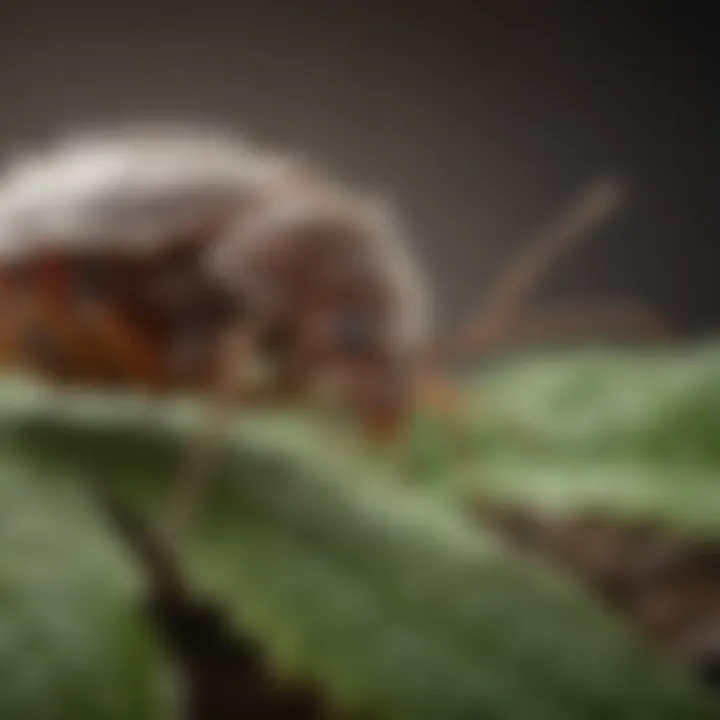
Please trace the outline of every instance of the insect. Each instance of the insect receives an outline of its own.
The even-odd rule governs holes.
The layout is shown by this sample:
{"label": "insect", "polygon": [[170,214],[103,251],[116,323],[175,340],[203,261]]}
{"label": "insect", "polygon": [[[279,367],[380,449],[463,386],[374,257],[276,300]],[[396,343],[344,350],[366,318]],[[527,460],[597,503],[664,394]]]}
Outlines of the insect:
{"label": "insect", "polygon": [[351,412],[374,438],[391,438],[406,425],[412,409],[423,402],[447,417],[459,404],[453,385],[433,368],[434,354],[446,357],[491,346],[511,330],[530,292],[554,261],[615,210],[620,194],[613,182],[596,185],[529,248],[492,289],[481,312],[445,342],[430,338],[432,306],[428,283],[391,213],[381,203],[333,179],[307,163],[220,132],[203,128],[153,126],[79,135],[11,163],[0,180],[0,364],[28,370],[56,382],[104,387],[129,387],[159,393],[190,390],[210,399],[210,419],[180,483],[178,518],[186,518],[197,503],[212,455],[213,442],[235,406],[331,402]]}
{"label": "insect", "polygon": [[[379,203],[330,179],[306,163],[277,152],[259,148],[233,136],[201,128],[137,127],[75,136],[10,164],[0,182],[0,363],[29,371],[55,382],[103,387],[128,387],[159,393],[193,390],[214,398],[214,434],[232,405],[332,401],[350,410],[373,436],[386,436],[402,426],[412,401],[412,364],[429,331],[430,303],[426,281],[390,214]],[[194,475],[205,472],[199,460]]]}

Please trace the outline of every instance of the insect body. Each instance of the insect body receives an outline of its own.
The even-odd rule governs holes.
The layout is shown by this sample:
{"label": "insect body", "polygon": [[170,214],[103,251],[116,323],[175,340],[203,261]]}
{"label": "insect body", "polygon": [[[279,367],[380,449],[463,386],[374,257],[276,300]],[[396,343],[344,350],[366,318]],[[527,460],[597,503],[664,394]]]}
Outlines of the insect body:
{"label": "insect body", "polygon": [[[0,181],[0,360],[58,381],[104,386],[121,385],[156,391],[208,389],[224,369],[234,373],[236,389],[248,403],[315,397],[327,391],[353,409],[374,429],[399,419],[407,405],[406,381],[414,353],[424,341],[428,317],[424,284],[410,253],[383,209],[292,159],[247,145],[235,138],[201,130],[153,128],[79,137],[11,164]],[[233,333],[244,338],[243,350],[228,351],[224,341]]]}

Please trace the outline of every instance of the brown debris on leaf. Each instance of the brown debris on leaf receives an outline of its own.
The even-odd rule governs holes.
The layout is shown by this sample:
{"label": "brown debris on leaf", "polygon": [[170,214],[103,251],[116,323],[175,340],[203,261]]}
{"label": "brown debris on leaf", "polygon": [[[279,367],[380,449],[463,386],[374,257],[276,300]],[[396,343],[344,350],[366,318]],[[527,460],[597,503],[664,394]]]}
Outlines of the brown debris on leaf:
{"label": "brown debris on leaf", "polygon": [[567,518],[544,517],[526,509],[482,504],[477,510],[483,519],[506,540],[525,551],[550,560],[566,570],[598,596],[607,607],[621,616],[651,641],[677,659],[715,689],[720,690],[720,543],[686,537],[655,524],[616,520],[598,513],[586,513]]}

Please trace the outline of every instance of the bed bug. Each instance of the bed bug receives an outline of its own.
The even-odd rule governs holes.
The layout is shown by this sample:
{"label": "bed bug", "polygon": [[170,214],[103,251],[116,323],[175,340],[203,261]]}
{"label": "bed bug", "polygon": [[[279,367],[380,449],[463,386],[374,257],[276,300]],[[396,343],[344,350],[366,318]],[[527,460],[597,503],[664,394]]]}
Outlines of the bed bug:
{"label": "bed bug", "polygon": [[528,295],[553,262],[614,212],[621,194],[614,183],[598,183],[532,243],[501,278],[469,322],[447,338],[429,338],[432,298],[415,254],[386,206],[296,158],[205,127],[133,127],[73,137],[11,163],[0,180],[0,364],[29,370],[55,382],[132,388],[161,393],[192,391],[211,398],[211,418],[187,469],[188,508],[203,484],[190,481],[206,475],[210,448],[234,407],[330,400],[350,411],[374,437],[391,438],[406,426],[412,408],[420,404],[453,419],[460,409],[459,392],[438,368],[442,363],[494,345],[518,319]]}
{"label": "bed bug", "polygon": [[0,180],[0,363],[30,371],[54,382],[101,387],[126,387],[158,393],[198,391],[228,405],[310,402],[327,395],[351,411],[376,436],[402,426],[410,405],[413,356],[425,341],[431,313],[427,287],[414,256],[386,207],[289,155],[256,146],[230,134],[204,128],[128,127],[71,137],[10,164]]}

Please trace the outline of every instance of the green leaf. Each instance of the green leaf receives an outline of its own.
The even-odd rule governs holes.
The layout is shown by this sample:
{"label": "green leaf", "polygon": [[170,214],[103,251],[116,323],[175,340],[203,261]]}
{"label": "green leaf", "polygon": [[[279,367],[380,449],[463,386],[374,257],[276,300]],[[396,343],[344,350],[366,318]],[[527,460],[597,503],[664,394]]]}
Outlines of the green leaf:
{"label": "green leaf", "polygon": [[14,445],[8,433],[14,404],[12,397],[3,395],[0,429],[0,717],[4,720],[152,720],[165,716],[168,706],[166,673],[146,627],[137,614],[139,578],[124,553],[100,522],[71,469],[48,465],[44,470],[27,454],[35,450]]}
{"label": "green leaf", "polygon": [[[720,355],[720,345],[683,350],[650,351],[590,350],[525,359],[480,376],[467,393],[476,413],[474,446],[463,454],[447,455],[442,470],[434,475],[435,488],[446,494],[450,486],[464,494],[481,492],[486,496],[519,502],[550,512],[567,513],[585,509],[600,509],[615,515],[656,521],[713,537],[720,532]],[[492,397],[493,406],[483,415],[485,397]],[[502,423],[512,417],[512,425]]]}
{"label": "green leaf", "polygon": [[[354,469],[338,448],[318,452],[317,435],[301,422],[287,417],[242,423],[234,432],[188,553],[188,568],[194,584],[219,599],[240,628],[259,639],[277,673],[317,681],[340,706],[366,709],[380,717],[402,720],[484,718],[502,720],[621,718],[717,718],[718,706],[687,678],[668,666],[599,609],[577,586],[513,553],[464,520],[454,508],[387,478],[380,463],[362,462]],[[193,430],[192,409],[173,405],[150,412],[140,402],[102,397],[53,398],[0,388],[0,397],[17,399],[2,419],[4,435],[29,482],[45,489],[50,470],[56,483],[102,480],[153,511],[169,491],[168,482],[182,461],[189,434]]]}

